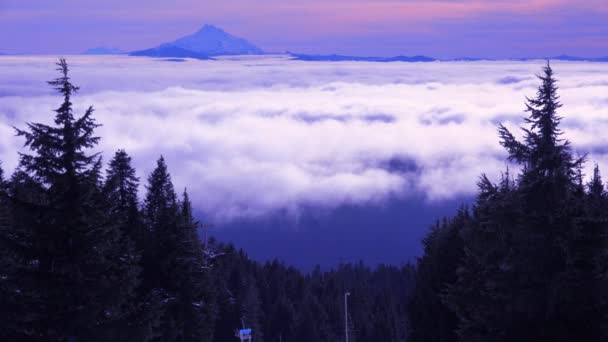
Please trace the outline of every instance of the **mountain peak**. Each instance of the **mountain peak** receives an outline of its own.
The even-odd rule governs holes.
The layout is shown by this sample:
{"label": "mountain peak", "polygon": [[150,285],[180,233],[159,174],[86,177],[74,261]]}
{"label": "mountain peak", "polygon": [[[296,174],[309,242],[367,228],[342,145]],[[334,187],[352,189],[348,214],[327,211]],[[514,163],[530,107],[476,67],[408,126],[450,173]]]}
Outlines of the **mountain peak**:
{"label": "mountain peak", "polygon": [[214,32],[218,32],[225,33],[224,29],[223,31],[222,29],[210,24],[204,24],[197,32],[197,33]]}
{"label": "mountain peak", "polygon": [[206,24],[196,32],[178,39],[173,42],[169,43],[180,48],[191,51],[208,55],[219,55],[256,54],[263,54],[262,50],[250,43],[244,39],[236,37],[213,25]]}
{"label": "mountain peak", "polygon": [[160,57],[190,57],[203,59],[208,56],[229,55],[263,54],[262,50],[244,39],[236,37],[213,25],[206,24],[193,34],[187,35],[172,42],[162,44],[155,48],[132,52],[132,55]]}

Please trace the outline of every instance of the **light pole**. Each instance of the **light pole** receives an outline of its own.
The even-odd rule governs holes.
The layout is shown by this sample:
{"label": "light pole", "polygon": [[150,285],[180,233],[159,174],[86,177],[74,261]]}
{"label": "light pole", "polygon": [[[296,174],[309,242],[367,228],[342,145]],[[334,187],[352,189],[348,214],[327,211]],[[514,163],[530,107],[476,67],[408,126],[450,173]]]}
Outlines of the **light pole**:
{"label": "light pole", "polygon": [[348,296],[350,296],[350,292],[346,292],[344,295],[344,302],[345,320],[345,342],[347,342],[349,341],[348,332]]}

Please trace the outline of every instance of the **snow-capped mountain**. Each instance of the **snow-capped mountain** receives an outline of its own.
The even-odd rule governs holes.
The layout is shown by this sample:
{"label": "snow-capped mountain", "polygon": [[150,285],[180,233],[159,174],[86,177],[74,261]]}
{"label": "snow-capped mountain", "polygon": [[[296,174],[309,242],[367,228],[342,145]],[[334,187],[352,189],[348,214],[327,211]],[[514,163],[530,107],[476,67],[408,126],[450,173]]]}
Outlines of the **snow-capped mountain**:
{"label": "snow-capped mountain", "polygon": [[149,49],[132,52],[131,55],[138,56],[163,57],[188,57],[202,59],[207,56],[230,55],[263,54],[262,50],[244,39],[233,36],[219,28],[211,25],[204,25],[201,29],[194,33],[183,37],[168,43],[164,43],[157,47]]}
{"label": "snow-capped mountain", "polygon": [[168,44],[174,45],[183,49],[205,54],[210,55],[232,55],[255,54],[263,54],[262,50],[244,39],[233,36],[221,29],[211,25],[204,25],[200,30],[190,35],[178,39]]}

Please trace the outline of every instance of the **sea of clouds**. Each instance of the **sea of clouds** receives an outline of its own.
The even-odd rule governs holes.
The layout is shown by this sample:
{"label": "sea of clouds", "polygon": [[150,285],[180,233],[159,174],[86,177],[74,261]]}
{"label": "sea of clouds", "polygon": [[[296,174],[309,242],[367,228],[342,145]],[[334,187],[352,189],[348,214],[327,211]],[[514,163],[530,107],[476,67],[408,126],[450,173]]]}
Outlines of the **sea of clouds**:
{"label": "sea of clouds", "polygon": [[[525,96],[534,96],[539,82],[535,76],[546,62],[444,62],[422,63],[310,62],[293,61],[284,56],[223,58],[219,60],[175,62],[137,57],[115,56],[67,56],[73,80],[82,89],[74,101],[78,114],[93,104],[97,120],[103,125],[98,132],[102,139],[100,147],[107,162],[117,149],[124,148],[131,155],[143,184],[160,154],[165,156],[177,189],[187,188],[198,208],[217,221],[260,216],[279,209],[295,213],[304,205],[330,209],[345,204],[365,205],[380,204],[390,198],[423,194],[427,201],[441,201],[475,193],[478,176],[483,172],[497,180],[506,167],[505,153],[498,142],[496,127],[502,122],[515,133],[522,122]],[[17,166],[17,150],[22,148],[23,140],[14,136],[13,126],[22,127],[30,121],[50,123],[61,100],[45,82],[55,77],[55,56],[0,56],[0,159],[8,172]],[[608,63],[554,62],[553,66],[559,80],[565,138],[570,139],[577,152],[588,153],[587,175],[595,162],[608,172]]]}

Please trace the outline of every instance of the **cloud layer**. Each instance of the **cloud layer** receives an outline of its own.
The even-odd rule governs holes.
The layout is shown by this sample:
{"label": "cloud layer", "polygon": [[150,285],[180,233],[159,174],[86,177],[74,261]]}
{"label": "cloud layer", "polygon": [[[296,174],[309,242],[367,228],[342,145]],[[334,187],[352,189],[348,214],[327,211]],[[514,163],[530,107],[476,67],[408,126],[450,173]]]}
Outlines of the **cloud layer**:
{"label": "cloud layer", "polygon": [[[283,209],[296,213],[303,206],[337,207],[342,204],[360,204],[381,203],[392,196],[402,197],[422,193],[431,202],[474,193],[477,178],[483,171],[496,178],[506,166],[504,152],[497,142],[496,125],[501,122],[514,129],[522,121],[525,96],[533,96],[538,82],[534,77],[544,62],[366,63],[361,62],[325,63],[290,61],[281,56],[248,58],[226,58],[220,61],[190,61],[179,63],[132,57],[90,57],[74,56],[70,58],[73,80],[83,89],[74,101],[79,111],[92,104],[95,108],[102,138],[101,148],[107,161],[116,149],[125,148],[133,157],[143,183],[161,153],[167,158],[177,188],[187,187],[199,208],[214,220],[256,216]],[[578,151],[591,152],[589,169],[596,160],[604,170],[608,170],[608,74],[608,63],[553,63],[560,82],[566,136]],[[23,127],[25,121],[50,122],[60,101],[44,82],[54,77],[54,57],[0,57],[0,158],[8,170],[16,166],[16,152],[23,142],[13,136],[12,125]]]}

